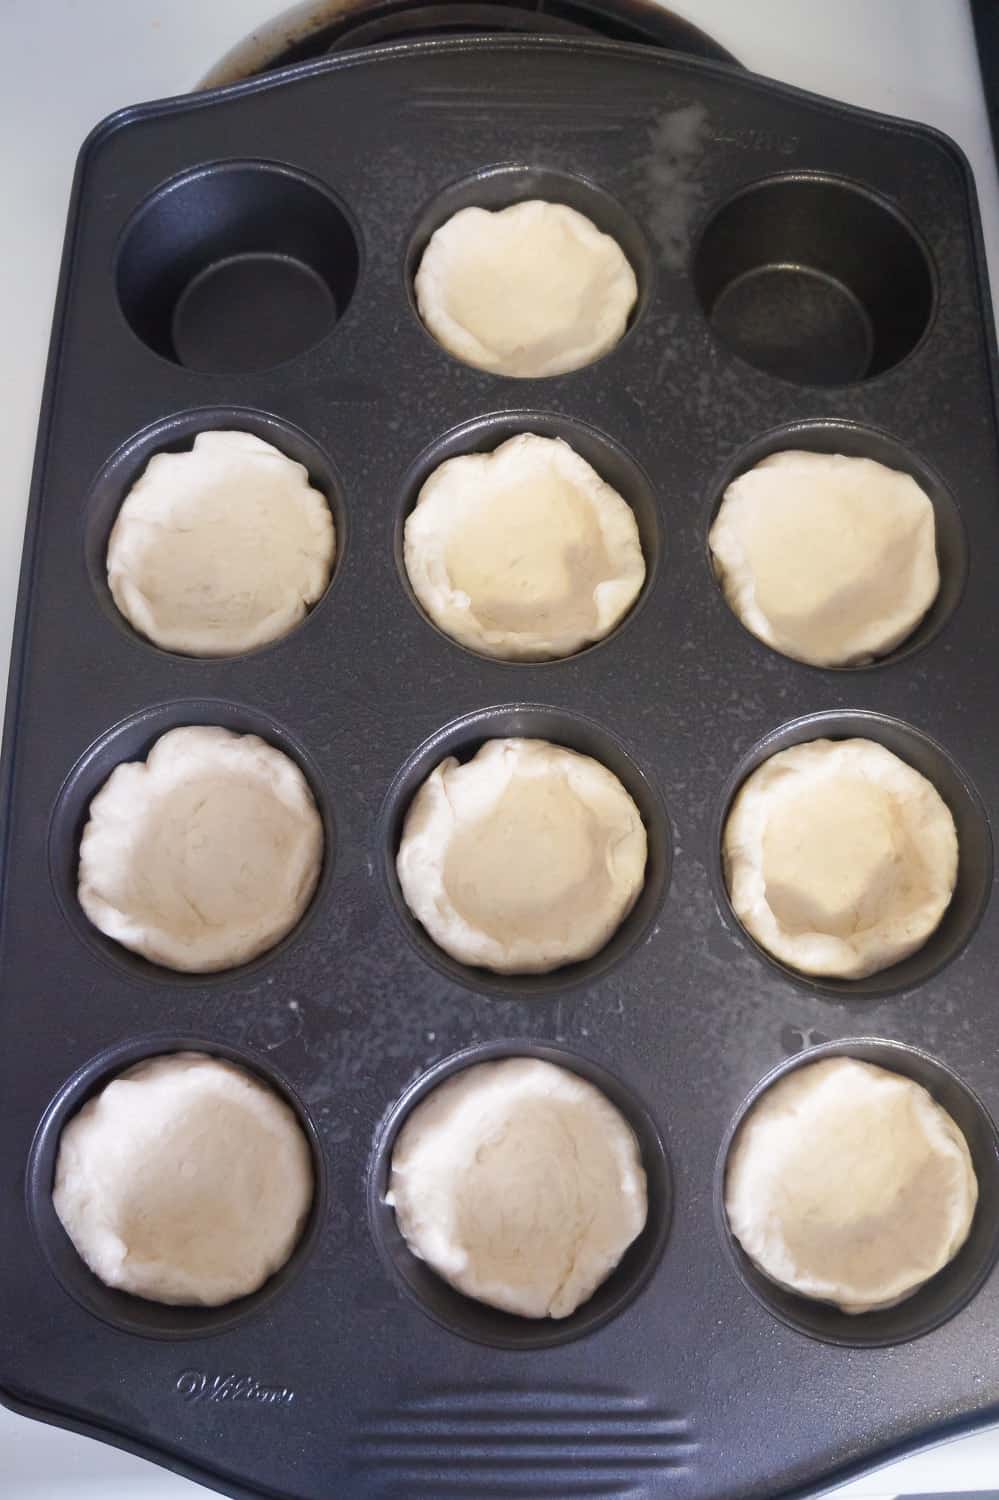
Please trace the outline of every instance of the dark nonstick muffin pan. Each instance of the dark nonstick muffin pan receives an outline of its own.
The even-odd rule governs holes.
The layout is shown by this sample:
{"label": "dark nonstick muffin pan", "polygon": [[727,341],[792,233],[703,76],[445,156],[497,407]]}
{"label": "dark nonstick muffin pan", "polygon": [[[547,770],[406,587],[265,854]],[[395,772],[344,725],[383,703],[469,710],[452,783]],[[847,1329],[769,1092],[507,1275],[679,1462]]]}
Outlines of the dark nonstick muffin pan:
{"label": "dark nonstick muffin pan", "polygon": [[[929,130],[861,113],[718,66],[602,43],[478,38],[360,51],[222,92],[131,109],[100,126],[84,147],[74,190],[28,527],[6,739],[0,1077],[4,1252],[0,1260],[0,1388],[10,1406],[142,1453],[229,1494],[281,1500],[667,1496],[674,1500],[766,1500],[807,1494],[897,1453],[999,1417],[996,1131],[999,1108],[999,906],[991,899],[999,714],[999,481],[990,308],[972,179],[957,148]],[[320,1185],[306,1236],[289,1265],[254,1297],[220,1310],[169,1309],[106,1290],[85,1270],[56,1221],[49,1198],[59,1129],[88,1095],[139,1058],[188,1046],[238,1059],[280,1089],[304,1121]],[[650,1183],[649,1225],[595,1298],[562,1324],[531,1325],[461,1299],[410,1256],[382,1199],[392,1143],[407,1110],[435,1082],[475,1059],[520,1053],[556,1059],[603,1086],[637,1130]],[[982,1191],[972,1236],[949,1268],[896,1310],[852,1319],[763,1285],[728,1234],[719,1200],[727,1141],[761,1082],[815,1045],[883,1062],[922,1080],[966,1129]],[[75,903],[76,850],[90,799],[116,763],[141,757],[164,730],[196,722],[259,732],[302,765],[326,823],[327,857],[315,900],[294,933],[252,965],[201,978],[158,969],[96,933]],[[490,735],[537,734],[602,758],[635,796],[650,834],[647,889],[604,954],[543,978],[501,979],[447,960],[408,917],[394,877],[394,848],[412,791],[445,753],[467,758]],[[720,878],[719,829],[739,782],[767,753],[818,735],[868,734],[933,779],[958,821],[962,868],[952,909],[921,955],[858,984],[810,982],[770,961],[736,924]],[[567,661],[524,666],[484,660],[445,638],[418,610],[401,566],[401,525],[435,463],[526,430],[567,437],[633,504],[649,569],[642,597],[609,639]],[[200,661],[159,651],[128,628],[108,596],[102,561],[117,506],[154,452],[189,446],[198,430],[229,427],[256,432],[304,464],[333,507],[340,548],[330,588],[285,640],[239,658]],[[882,664],[821,671],[779,656],[742,629],[714,583],[705,540],[725,483],[766,453],[790,446],[871,456],[912,472],[937,509],[942,591],[926,622]],[[584,370],[540,381],[497,378],[452,359],[418,322],[411,278],[430,233],[459,206],[501,206],[536,195],[572,204],[620,240],[641,287],[632,323],[616,349]]]}

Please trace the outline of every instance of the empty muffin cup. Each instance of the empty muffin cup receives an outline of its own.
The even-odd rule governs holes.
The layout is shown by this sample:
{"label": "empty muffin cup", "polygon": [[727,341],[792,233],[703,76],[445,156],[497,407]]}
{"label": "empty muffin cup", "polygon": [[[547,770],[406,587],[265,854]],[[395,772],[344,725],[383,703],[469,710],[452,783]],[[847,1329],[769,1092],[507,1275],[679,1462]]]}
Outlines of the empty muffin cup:
{"label": "empty muffin cup", "polygon": [[701,234],[692,266],[695,289],[713,331],[734,353],[759,370],[802,385],[835,386],[873,378],[898,365],[917,347],[930,323],[935,303],[935,281],[928,254],[914,228],[885,200],[852,182],[820,174],[791,173],[748,185],[714,211]]}
{"label": "empty muffin cup", "polygon": [[323,185],[288,166],[256,161],[226,161],[202,166],[163,185],[138,209],[123,233],[116,265],[118,297],[126,319],[140,340],[156,353],[189,369],[218,373],[254,372],[276,366],[310,349],[328,334],[348,306],[359,274],[359,241],[344,209]]}

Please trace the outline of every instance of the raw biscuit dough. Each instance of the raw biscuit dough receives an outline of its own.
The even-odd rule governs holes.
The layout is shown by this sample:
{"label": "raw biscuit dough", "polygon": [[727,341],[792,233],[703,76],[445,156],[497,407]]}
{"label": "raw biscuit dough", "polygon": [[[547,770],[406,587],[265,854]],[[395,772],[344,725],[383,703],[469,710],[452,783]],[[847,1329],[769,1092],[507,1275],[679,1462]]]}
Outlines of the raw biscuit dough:
{"label": "raw biscuit dough", "polygon": [[977,1180],[963,1132],[923,1087],[908,1078],[851,1058],[832,1058],[801,1066],[776,1082],[752,1108],[734,1140],[726,1171],[725,1205],[731,1231],[758,1269],[779,1285],[801,1295],[834,1303],[847,1313],[858,1314],[894,1305],[912,1294],[955,1256],[969,1234],[978,1196]]}
{"label": "raw biscuit dough", "polygon": [[195,726],[170,730],[157,740],[145,761],[119,764],[92,801],[81,842],[78,887],[79,902],[90,921],[108,936],[159,964],[183,971],[208,972],[244,963],[276,944],[299,921],[315,889],[325,852],[322,821],[304,775],[287,756],[255,735],[239,735],[221,727]]}
{"label": "raw biscuit dough", "polygon": [[859,978],[889,967],[920,948],[937,928],[952,897],[958,874],[958,843],[953,817],[934,786],[920,773],[879,744],[865,739],[817,740],[776,753],[749,776],[737,794],[724,828],[723,849],[727,887],[735,914],[750,934],[773,956],[804,974]]}
{"label": "raw biscuit dough", "polygon": [[914,478],[869,459],[800,451],[771,454],[728,486],[708,541],[729,606],[752,633],[785,655],[819,666],[854,666],[890,652],[910,635],[935,600],[939,587],[934,508]]}
{"label": "raw biscuit dough", "polygon": [[293,1111],[275,1092],[239,1066],[200,1053],[184,1052],[144,1060],[112,1081],[68,1122],[60,1138],[53,1194],[55,1211],[82,1259],[105,1284],[147,1299],[170,1304],[220,1305],[253,1292],[287,1261],[300,1237],[314,1196],[311,1148]]}
{"label": "raw biscuit dough", "polygon": [[428,330],[449,352],[469,364],[501,375],[532,378],[562,374],[593,362],[615,346],[624,333],[638,294],[636,275],[618,243],[579,212],[563,204],[530,199],[494,212],[473,206],[457,212],[432,235],[416,272],[415,291],[419,313]]}
{"label": "raw biscuit dough", "polygon": [[394,1206],[400,1230],[414,1254],[465,1295],[525,1318],[564,1318],[592,1296],[645,1226],[647,1211],[646,1181],[637,1140],[626,1120],[597,1087],[568,1070],[538,1059],[518,1057],[472,1065],[440,1085],[412,1110],[393,1149],[388,1203]]}
{"label": "raw biscuit dough", "polygon": [[602,949],[635,903],[643,885],[647,846],[646,832],[635,803],[617,778],[596,760],[542,740],[504,739],[488,741],[464,766],[451,756],[439,764],[416,793],[406,817],[396,867],[407,907],[441,948],[459,961],[504,973],[541,973],[588,957]]}
{"label": "raw biscuit dough", "polygon": [[133,627],[163,649],[196,656],[222,656],[248,651],[286,635],[327,589],[335,552],[334,527],[327,499],[310,485],[306,469],[251,433],[235,431],[200,432],[189,452],[155,454],[125,499],[111,533],[107,555],[108,583],[116,605]]}
{"label": "raw biscuit dough", "polygon": [[461,455],[445,461],[427,480],[405,525],[405,564],[414,592],[431,619],[448,635],[477,652],[510,660],[542,660],[567,656],[608,634],[633,604],[645,579],[645,565],[635,516],[625,501],[564,441],[525,433],[509,439],[491,453]]}

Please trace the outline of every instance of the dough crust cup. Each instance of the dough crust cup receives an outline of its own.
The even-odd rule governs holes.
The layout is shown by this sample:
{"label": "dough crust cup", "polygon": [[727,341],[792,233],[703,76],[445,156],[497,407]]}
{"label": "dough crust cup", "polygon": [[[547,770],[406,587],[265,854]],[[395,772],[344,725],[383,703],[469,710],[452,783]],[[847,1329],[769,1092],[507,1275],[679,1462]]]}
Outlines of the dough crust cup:
{"label": "dough crust cup", "polygon": [[254,1292],[288,1260],[299,1240],[311,1207],[315,1183],[310,1146],[293,1111],[276,1092],[239,1066],[201,1053],[181,1052],[147,1059],[123,1072],[78,1111],[63,1129],[58,1149],[53,1196],[55,1211],[82,1259],[105,1285],[151,1300],[174,1305],[218,1306]]}
{"label": "dough crust cup", "polygon": [[307,469],[250,432],[211,430],[198,434],[190,451],[156,454],[125,498],[111,532],[107,553],[107,580],[115,604],[134,629],[164,650],[200,657],[228,656],[246,652],[287,636],[324,593],[331,576],[336,547],[334,524],[326,498],[310,485]]}
{"label": "dough crust cup", "polygon": [[629,504],[565,441],[523,433],[507,440],[491,453],[461,455],[444,461],[425,482],[404,527],[404,560],[410,583],[421,606],[440,629],[467,648],[499,659],[531,661],[566,657],[607,636],[630,610],[643,586],[646,570],[637,523]]}
{"label": "dough crust cup", "polygon": [[936,599],[940,584],[933,503],[911,476],[866,458],[791,450],[772,454],[729,484],[708,537],[713,563],[728,604],[749,631],[782,654],[818,666],[837,667],[862,665],[891,652],[911,635]]}
{"label": "dough crust cup", "polygon": [[722,833],[726,885],[736,917],[769,954],[803,974],[856,979],[884,970],[921,948],[939,925],[952,897],[958,874],[958,841],[952,814],[932,784],[904,761],[873,741],[858,738],[841,741],[816,740],[776,753],[749,775],[735,796]]}
{"label": "dough crust cup", "polygon": [[438,765],[416,793],[406,815],[396,868],[406,905],[436,943],[456,960],[506,974],[542,973],[590,957],[604,947],[633,906],[643,886],[647,852],[647,834],[636,805],[616,776],[595,760],[544,740],[512,739],[489,740],[464,766],[451,756]]}
{"label": "dough crust cup", "polygon": [[537,1058],[516,1057],[469,1066],[437,1087],[411,1110],[393,1149],[388,1203],[394,1207],[400,1231],[414,1254],[463,1294],[525,1318],[565,1318],[591,1297],[646,1225],[647,1189],[638,1143],[626,1120],[597,1087],[568,1070]]}
{"label": "dough crust cup", "polygon": [[592,363],[615,346],[624,333],[639,291],[635,272],[618,244],[584,215],[566,205],[532,199],[495,211],[470,206],[456,213],[433,233],[417,268],[414,287],[419,314],[429,332],[449,352],[469,365],[507,376],[534,378],[563,374]]}
{"label": "dough crust cup", "polygon": [[977,1180],[966,1140],[955,1122],[921,1085],[889,1070],[850,1058],[829,1058],[801,1066],[777,1081],[754,1103],[735,1136],[726,1168],[725,1209],[731,1231],[758,1269],[775,1284],[800,1295],[832,1303],[850,1315],[891,1307],[910,1296],[954,1258],[970,1233],[978,1196]]}
{"label": "dough crust cup", "polygon": [[287,755],[253,734],[240,735],[216,726],[187,726],[168,731],[155,742],[145,761],[118,765],[92,800],[80,847],[78,898],[87,917],[100,931],[153,962],[181,971],[208,973],[245,963],[271,948],[295,926],[309,905],[322,867],[325,840],[322,820],[304,775]]}

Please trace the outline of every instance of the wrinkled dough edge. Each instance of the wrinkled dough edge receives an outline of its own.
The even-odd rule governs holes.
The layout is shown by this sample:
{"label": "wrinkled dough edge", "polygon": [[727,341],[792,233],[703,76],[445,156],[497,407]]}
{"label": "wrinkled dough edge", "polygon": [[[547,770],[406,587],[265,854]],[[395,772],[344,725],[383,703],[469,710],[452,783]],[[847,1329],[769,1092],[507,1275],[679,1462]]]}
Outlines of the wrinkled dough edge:
{"label": "wrinkled dough edge", "polygon": [[[731,610],[750,633],[780,653],[818,667],[847,667],[867,664],[894,651],[911,636],[937,599],[940,585],[934,506],[927,495],[910,475],[887,467],[873,460],[787,449],[768,456],[729,484],[708,536],[713,569]],[[756,581],[740,529],[766,504],[766,478],[768,470],[783,468],[802,470],[802,491],[808,489],[810,464],[818,458],[839,465],[869,465],[894,481],[908,481],[906,489],[914,509],[920,512],[919,527],[922,535],[911,600],[903,612],[868,622],[862,631],[845,635],[826,650],[819,652],[781,631],[763,610],[757,598]]]}
{"label": "wrinkled dough edge", "polygon": [[[404,564],[416,598],[433,622],[451,638],[479,653],[505,660],[543,660],[567,657],[606,637],[631,609],[645,582],[646,568],[636,519],[629,504],[566,442],[526,433],[511,437],[491,453],[461,455],[444,461],[425,482],[404,529]],[[550,466],[579,493],[592,510],[611,564],[611,575],[594,588],[596,621],[592,631],[534,632],[495,629],[482,624],[475,614],[475,602],[451,580],[446,560],[447,542],[463,522],[462,496],[477,491],[505,488],[511,473],[529,484],[533,466],[541,470]]]}
{"label": "wrinkled dough edge", "polygon": [[[155,453],[124,499],[112,528],[106,553],[106,575],[112,599],[121,614],[138,633],[163,650],[196,657],[211,658],[242,654],[277,641],[294,629],[324,594],[330,581],[338,547],[329,500],[311,484],[305,467],[249,432],[212,429],[198,434],[189,451]],[[299,509],[308,529],[315,534],[316,547],[307,560],[309,565],[283,605],[260,617],[253,625],[210,627],[188,623],[173,626],[159,618],[151,601],[132,577],[131,551],[142,543],[147,528],[164,525],[160,513],[175,491],[182,493],[197,473],[198,462],[217,464],[223,441],[236,463],[257,462],[280,470],[281,482]],[[316,575],[310,583],[305,576],[310,571]]]}
{"label": "wrinkled dough edge", "polygon": [[[594,759],[542,740],[505,739],[488,741],[464,766],[451,756],[440,763],[417,791],[406,815],[395,867],[406,905],[434,942],[446,953],[459,962],[505,974],[543,973],[591,957],[605,946],[632,909],[644,886],[647,851],[647,834],[636,804],[615,775]],[[460,824],[460,803],[475,800],[494,789],[497,801],[510,780],[541,754],[556,774],[565,774],[580,801],[611,802],[621,828],[606,855],[618,901],[596,923],[589,940],[577,947],[549,944],[540,946],[529,940],[510,946],[468,923],[451,902],[444,879],[449,845]]]}
{"label": "wrinkled dough edge", "polygon": [[[517,1057],[472,1065],[439,1085],[411,1111],[393,1148],[387,1204],[395,1209],[398,1227],[411,1252],[463,1295],[510,1313],[534,1319],[568,1317],[591,1298],[645,1228],[648,1214],[647,1182],[637,1138],[621,1111],[594,1085],[563,1067],[538,1059]],[[509,1114],[533,1098],[580,1103],[592,1111],[593,1128],[617,1165],[619,1187],[614,1242],[597,1248],[587,1244],[585,1232],[572,1245],[569,1268],[553,1289],[539,1286],[532,1295],[480,1273],[464,1246],[426,1209],[433,1197],[431,1183],[446,1179],[449,1190],[462,1180],[457,1158],[474,1156],[479,1138],[475,1129],[495,1126],[495,1100]],[[446,1175],[440,1172],[441,1159],[453,1163]]]}
{"label": "wrinkled dough edge", "polygon": [[[179,1052],[146,1059],[118,1075],[68,1121],[60,1136],[52,1198],[54,1210],[78,1254],[94,1275],[107,1286],[149,1300],[176,1306],[220,1306],[256,1291],[289,1260],[298,1245],[312,1209],[315,1190],[313,1157],[309,1143],[293,1110],[273,1089],[236,1064],[197,1052]],[[187,1074],[186,1084],[213,1087],[251,1110],[269,1136],[276,1135],[288,1169],[282,1176],[289,1198],[285,1223],[276,1222],[273,1214],[255,1219],[266,1232],[266,1242],[237,1270],[222,1268],[216,1276],[200,1280],[181,1266],[132,1256],[113,1226],[114,1208],[98,1180],[116,1141],[126,1137],[136,1110],[150,1110],[150,1086],[156,1098],[177,1074]]]}
{"label": "wrinkled dough edge", "polygon": [[[493,211],[473,206],[458,211],[433,233],[422,257],[413,283],[419,314],[428,331],[450,354],[468,364],[497,374],[521,378],[542,378],[567,373],[593,363],[616,346],[625,333],[638,296],[638,282],[633,268],[615,238],[600,231],[590,219],[567,205],[533,199]],[[502,215],[519,216],[530,227],[531,216],[554,212],[579,241],[592,249],[595,265],[601,257],[614,271],[609,294],[598,311],[591,338],[536,362],[529,350],[521,349],[507,357],[482,342],[473,331],[457,320],[449,310],[449,282],[453,263],[469,255],[469,246],[482,232],[489,233],[489,223]]]}
{"label": "wrinkled dough edge", "polygon": [[[950,1115],[914,1080],[875,1065],[849,1058],[832,1058],[795,1070],[769,1088],[745,1118],[731,1146],[725,1174],[725,1214],[732,1234],[758,1271],[785,1291],[832,1305],[851,1316],[888,1309],[907,1300],[951,1262],[965,1243],[973,1225],[979,1195],[977,1178],[965,1135]],[[928,1139],[935,1137],[944,1155],[957,1156],[964,1182],[963,1202],[955,1214],[953,1232],[932,1269],[899,1274],[881,1296],[864,1296],[845,1282],[819,1278],[796,1266],[780,1240],[775,1217],[761,1197],[760,1177],[766,1177],[765,1164],[769,1156],[768,1134],[785,1121],[790,1130],[801,1131],[800,1104],[787,1096],[802,1090],[805,1075],[827,1080],[832,1072],[845,1064],[852,1070],[911,1086]],[[816,1160],[825,1160],[825,1153],[817,1142]]]}
{"label": "wrinkled dough edge", "polygon": [[[858,980],[887,968],[919,950],[938,927],[950,903],[957,882],[959,853],[953,816],[929,779],[879,744],[862,738],[840,741],[816,740],[776,753],[749,775],[736,795],[724,826],[722,851],[726,886],[733,909],[742,926],[768,953],[802,974]],[[932,877],[926,903],[904,923],[887,933],[880,924],[845,939],[819,932],[787,933],[768,904],[763,866],[763,846],[770,814],[783,798],[800,795],[805,777],[820,790],[823,780],[846,771],[858,775],[902,799],[907,814],[911,802],[910,826],[922,835],[914,840],[923,850],[925,867]]]}
{"label": "wrinkled dough edge", "polygon": [[[155,742],[145,761],[121,763],[112,771],[92,800],[80,844],[77,889],[79,903],[89,921],[105,935],[156,964],[182,972],[211,973],[246,963],[270,950],[297,925],[313,897],[327,851],[322,819],[303,773],[288,756],[254,734],[239,734],[217,726],[185,726],[166,732]],[[126,909],[107,898],[103,892],[105,862],[119,860],[119,828],[132,820],[134,807],[147,804],[161,775],[169,789],[173,763],[187,751],[193,737],[222,767],[241,748],[266,766],[269,791],[302,823],[292,905],[255,938],[238,937],[215,954],[202,954],[161,926],[139,921]]]}

